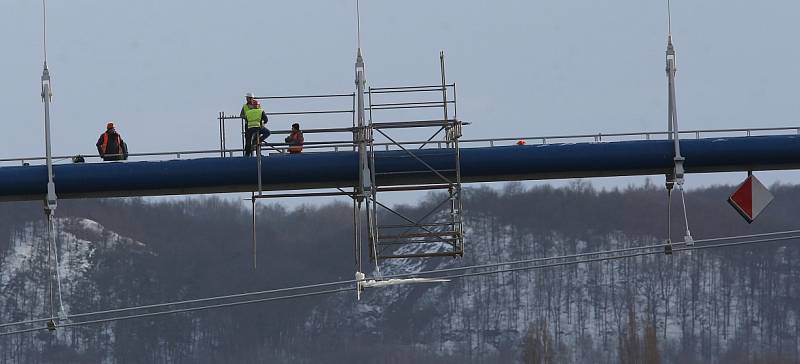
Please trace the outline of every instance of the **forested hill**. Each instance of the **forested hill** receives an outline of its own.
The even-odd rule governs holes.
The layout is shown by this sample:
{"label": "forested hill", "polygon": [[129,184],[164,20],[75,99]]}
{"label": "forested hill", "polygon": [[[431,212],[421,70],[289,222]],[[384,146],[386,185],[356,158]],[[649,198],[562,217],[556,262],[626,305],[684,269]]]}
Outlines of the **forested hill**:
{"label": "forested hill", "polygon": [[[444,284],[403,286],[367,290],[357,303],[354,291],[328,295],[62,329],[55,333],[41,332],[0,337],[0,362],[216,362],[459,363],[467,362],[682,363],[800,363],[800,239],[755,245],[651,255],[457,279]],[[212,197],[153,203],[140,199],[59,201],[57,228],[65,307],[71,314],[323,282],[353,279],[352,206],[346,202],[290,210],[276,205],[261,204],[258,215],[258,270],[252,270],[251,213],[239,203]],[[442,258],[384,262],[384,273],[441,268],[582,253],[662,243],[666,236],[666,193],[660,185],[605,191],[577,182],[566,188],[538,187],[530,189],[511,183],[501,190],[475,188],[465,191],[466,251],[463,259]],[[46,251],[41,203],[2,203],[0,213],[0,323],[45,317]],[[725,201],[734,187],[724,186],[692,191],[686,195],[691,232],[695,239],[800,229],[800,186],[771,186],[776,199],[755,223],[748,225]],[[407,216],[421,216],[433,202],[398,207]],[[683,237],[682,215],[674,204],[673,240]]]}

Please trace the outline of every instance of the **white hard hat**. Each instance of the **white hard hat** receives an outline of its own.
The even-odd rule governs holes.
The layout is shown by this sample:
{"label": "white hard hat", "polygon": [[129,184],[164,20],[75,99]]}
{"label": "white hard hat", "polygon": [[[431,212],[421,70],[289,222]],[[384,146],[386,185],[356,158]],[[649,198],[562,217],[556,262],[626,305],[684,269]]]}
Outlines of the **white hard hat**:
{"label": "white hard hat", "polygon": [[249,98],[251,98],[255,97],[254,93],[250,92],[247,92],[245,96]]}

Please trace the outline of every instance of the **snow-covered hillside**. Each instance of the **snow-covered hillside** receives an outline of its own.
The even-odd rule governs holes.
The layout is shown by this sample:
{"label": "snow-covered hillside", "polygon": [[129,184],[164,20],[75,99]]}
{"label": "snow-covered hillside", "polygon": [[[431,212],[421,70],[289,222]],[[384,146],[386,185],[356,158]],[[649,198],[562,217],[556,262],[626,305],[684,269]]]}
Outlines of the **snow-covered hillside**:
{"label": "snow-covered hillside", "polygon": [[[355,290],[340,293],[71,328],[0,337],[0,362],[267,362],[290,363],[343,362],[389,363],[540,362],[593,363],[791,363],[800,361],[800,241],[790,240],[756,245],[663,254],[663,248],[650,255],[453,279],[449,282],[368,288],[357,302]],[[68,218],[57,219],[59,268],[65,312],[72,314],[350,279],[354,275],[349,205],[338,205],[290,210],[267,205],[259,213],[258,269],[253,269],[250,215],[237,204],[211,199],[157,205],[136,200],[90,202],[73,208]],[[663,243],[665,227],[663,191],[653,188],[600,192],[578,186],[565,189],[473,190],[466,202],[466,250],[463,258],[403,259],[380,262],[382,275],[595,252]],[[46,230],[42,221],[13,224],[0,263],[0,324],[49,317]],[[777,199],[757,222],[749,226],[725,204],[726,188],[695,191],[686,196],[695,239],[796,229],[800,208],[800,187],[772,187]],[[410,206],[402,212],[410,216],[423,216],[427,210]],[[564,258],[542,263],[571,263],[572,258]]]}
{"label": "snow-covered hillside", "polygon": [[[76,313],[83,313],[96,302],[110,302],[108,297],[102,297],[94,273],[99,262],[112,253],[134,254],[149,253],[143,243],[122,236],[106,229],[97,222],[82,218],[57,218],[55,222],[56,240],[58,256],[58,278],[60,285],[51,280],[46,226],[46,222],[28,223],[12,232],[10,248],[0,263],[0,303],[2,322],[18,322],[51,317],[51,312],[62,318],[59,322],[70,322],[64,318]],[[29,352],[43,350],[49,340],[74,343],[76,352],[90,351],[91,340],[87,340],[73,330],[59,330],[53,334],[30,336],[21,335],[11,337],[4,355]],[[111,346],[114,341],[113,329],[101,328],[102,334]],[[50,299],[51,282],[54,297],[52,307]],[[44,326],[41,321],[29,326]]]}

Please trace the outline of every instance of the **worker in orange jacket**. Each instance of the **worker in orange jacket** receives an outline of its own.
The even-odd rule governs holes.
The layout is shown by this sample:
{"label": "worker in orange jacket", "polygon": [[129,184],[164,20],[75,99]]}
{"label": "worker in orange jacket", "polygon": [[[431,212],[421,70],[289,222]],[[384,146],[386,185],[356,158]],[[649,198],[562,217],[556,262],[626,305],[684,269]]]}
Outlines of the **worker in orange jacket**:
{"label": "worker in orange jacket", "polygon": [[290,135],[285,138],[285,142],[289,144],[288,150],[290,154],[294,154],[301,153],[303,146],[304,140],[303,133],[300,129],[299,123],[294,123],[291,130]]}
{"label": "worker in orange jacket", "polygon": [[107,125],[107,130],[99,138],[96,145],[99,155],[106,161],[126,160],[128,157],[128,152],[127,145],[116,130],[113,122],[109,122]]}

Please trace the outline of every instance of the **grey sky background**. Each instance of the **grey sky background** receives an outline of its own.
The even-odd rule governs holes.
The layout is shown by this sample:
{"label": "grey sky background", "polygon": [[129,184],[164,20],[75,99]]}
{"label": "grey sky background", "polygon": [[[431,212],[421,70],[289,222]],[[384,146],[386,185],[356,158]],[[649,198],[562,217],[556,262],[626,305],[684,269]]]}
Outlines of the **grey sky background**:
{"label": "grey sky background", "polygon": [[[122,1],[48,0],[49,64],[53,79],[52,127],[54,154],[93,154],[95,141],[109,119],[114,121],[134,152],[217,148],[217,112],[237,112],[247,90],[262,95],[305,94],[352,91],[356,36],[354,0],[299,1]],[[448,79],[458,84],[459,118],[473,123],[465,131],[466,138],[660,130],[666,129],[666,87],[664,60],[667,26],[665,1],[620,0],[616,1],[361,1],[362,41],[369,83],[373,86],[437,83],[439,79],[438,51],[446,51]],[[797,97],[800,21],[800,3],[793,1],[702,0],[673,2],[673,35],[678,55],[677,87],[679,122],[682,129],[786,126],[800,125]],[[0,27],[3,55],[0,59],[0,108],[3,112],[0,154],[2,158],[44,155],[42,109],[39,96],[42,55],[41,2],[28,0],[0,0]],[[719,183],[738,183],[744,174],[724,174],[712,176],[688,176],[687,187]],[[800,182],[800,172],[759,173],[765,182]],[[625,185],[645,178],[597,179],[599,186]],[[273,117],[271,128],[287,128],[291,120]],[[301,120],[306,128],[318,125],[311,120]]]}

